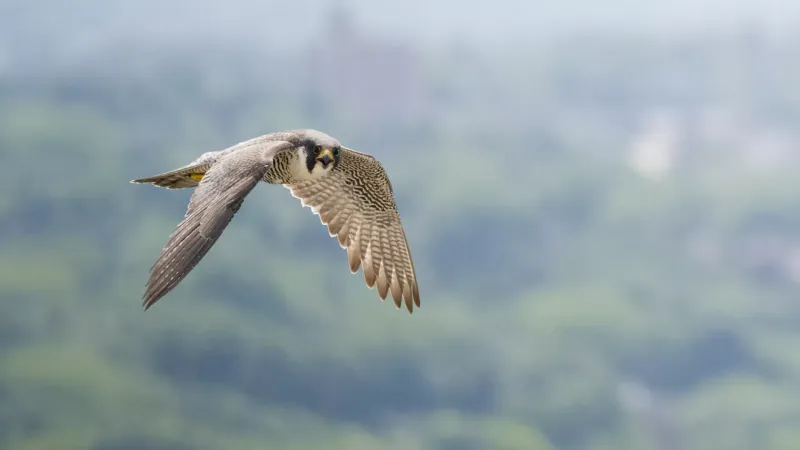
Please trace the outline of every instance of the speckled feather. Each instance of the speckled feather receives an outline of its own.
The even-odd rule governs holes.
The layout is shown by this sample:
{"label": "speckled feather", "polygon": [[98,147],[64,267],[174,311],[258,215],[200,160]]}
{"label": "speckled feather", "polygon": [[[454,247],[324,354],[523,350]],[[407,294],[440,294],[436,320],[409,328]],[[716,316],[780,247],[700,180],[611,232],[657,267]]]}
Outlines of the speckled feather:
{"label": "speckled feather", "polygon": [[414,266],[389,179],[381,164],[372,156],[343,148],[339,163],[331,173],[317,181],[308,181],[286,184],[294,196],[300,199],[304,206],[309,206],[326,226],[331,236],[337,237],[341,246],[346,249],[351,272],[355,273],[361,265],[366,283],[371,288],[376,286],[380,297],[384,301],[390,291],[395,304],[399,307],[404,299],[407,310],[411,313],[415,305],[420,307],[420,297]]}

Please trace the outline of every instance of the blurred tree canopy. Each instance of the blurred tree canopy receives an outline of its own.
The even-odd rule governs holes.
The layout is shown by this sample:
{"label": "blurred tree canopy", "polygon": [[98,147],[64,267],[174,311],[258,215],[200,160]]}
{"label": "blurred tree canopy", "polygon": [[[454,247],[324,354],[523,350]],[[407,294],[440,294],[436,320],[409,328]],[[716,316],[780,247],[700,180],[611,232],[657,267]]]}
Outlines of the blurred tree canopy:
{"label": "blurred tree canopy", "polygon": [[[603,42],[569,43],[563,49],[489,55],[443,51],[422,59],[419,75],[433,100],[420,120],[366,127],[352,104],[324,109],[325,101],[280,71],[254,68],[247,56],[230,49],[171,49],[142,54],[111,52],[30,76],[23,66],[0,78],[0,402],[0,447],[18,450],[33,449],[466,449],[795,449],[800,443],[800,359],[792,350],[800,340],[797,263],[800,246],[800,187],[789,165],[759,171],[731,154],[703,144],[662,181],[641,177],[625,163],[627,139],[640,116],[657,107],[692,112],[699,106],[723,104],[756,121],[790,123],[800,110],[791,71],[764,69],[790,63],[783,47],[760,49],[758,66],[736,40],[699,45]],[[200,155],[267,132],[308,126],[326,131],[349,146],[377,155],[391,175],[420,279],[423,307],[412,316],[380,302],[347,268],[345,256],[312,214],[280,187],[263,185],[253,192],[218,244],[181,286],[145,314],[139,301],[149,266],[183,214],[191,192],[130,185],[129,180],[175,168]],[[266,55],[264,65],[285,68],[285,56]]]}

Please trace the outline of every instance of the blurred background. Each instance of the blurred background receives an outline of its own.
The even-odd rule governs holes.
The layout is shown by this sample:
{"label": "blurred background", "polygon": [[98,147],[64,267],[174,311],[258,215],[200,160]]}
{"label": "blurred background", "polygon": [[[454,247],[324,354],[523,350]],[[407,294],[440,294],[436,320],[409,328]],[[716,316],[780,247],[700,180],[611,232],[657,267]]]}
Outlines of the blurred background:
{"label": "blurred background", "polygon": [[[43,449],[268,449],[795,450],[800,444],[800,187],[796,167],[800,159],[800,3],[788,0],[663,0],[463,1],[383,0],[211,1],[1,0],[0,9],[0,448],[16,450]],[[423,307],[410,316],[365,287],[362,274],[350,275],[344,252],[306,208],[279,186],[260,185],[213,250],[176,290],[144,314],[140,302],[149,268],[183,214],[191,192],[128,184],[129,180],[174,169],[201,155],[268,132],[305,127],[326,131],[347,146],[378,156],[391,176],[418,272]]]}

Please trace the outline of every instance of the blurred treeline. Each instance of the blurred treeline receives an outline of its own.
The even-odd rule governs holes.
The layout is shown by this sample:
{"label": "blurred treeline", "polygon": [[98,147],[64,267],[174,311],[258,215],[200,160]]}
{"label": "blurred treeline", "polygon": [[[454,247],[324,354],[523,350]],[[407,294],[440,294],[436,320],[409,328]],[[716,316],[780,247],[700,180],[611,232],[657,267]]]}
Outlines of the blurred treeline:
{"label": "blurred treeline", "polygon": [[[796,171],[800,106],[800,41],[772,41],[748,34],[665,41],[587,37],[541,47],[514,47],[486,52],[456,46],[421,51],[338,30],[337,39],[323,37],[316,48],[289,54],[254,53],[233,45],[115,46],[63,61],[23,59],[1,67],[0,95],[0,447],[11,449],[452,449],[755,450],[800,448],[800,188]],[[149,266],[183,214],[191,193],[130,184],[129,180],[175,168],[200,155],[269,131],[315,127],[381,159],[391,176],[420,278],[423,308],[409,316],[364,287],[362,275],[350,276],[344,253],[309,211],[280,187],[263,185],[253,192],[216,247],[177,290],[144,314],[139,301]]]}

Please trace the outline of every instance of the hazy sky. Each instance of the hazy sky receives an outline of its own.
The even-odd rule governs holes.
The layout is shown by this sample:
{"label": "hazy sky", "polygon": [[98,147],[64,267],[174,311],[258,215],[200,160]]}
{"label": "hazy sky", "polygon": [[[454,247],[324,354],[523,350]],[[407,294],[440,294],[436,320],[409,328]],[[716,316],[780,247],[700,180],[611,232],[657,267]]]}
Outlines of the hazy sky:
{"label": "hazy sky", "polygon": [[800,23],[800,0],[453,0],[115,0],[0,0],[0,34],[9,46],[20,36],[58,36],[56,42],[93,42],[116,36],[149,40],[230,37],[259,43],[280,41],[284,44],[301,41],[315,34],[324,14],[335,4],[348,5],[359,22],[370,29],[417,40],[438,43],[456,36],[480,43],[498,43],[523,40],[541,40],[555,35],[589,31],[676,34],[688,31],[731,29],[739,25],[756,22],[768,30],[790,30]]}
{"label": "hazy sky", "polygon": [[508,0],[474,1],[441,0],[429,2],[422,0],[375,2],[367,0],[350,0],[350,4],[358,4],[357,13],[379,27],[394,29],[410,34],[419,33],[434,36],[444,36],[456,33],[463,36],[473,36],[477,39],[502,40],[508,38],[538,38],[554,34],[595,30],[613,32],[679,32],[709,29],[729,28],[748,21],[757,20],[774,27],[785,27],[789,24],[796,24],[800,18],[800,1],[792,0],[540,0]]}

